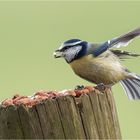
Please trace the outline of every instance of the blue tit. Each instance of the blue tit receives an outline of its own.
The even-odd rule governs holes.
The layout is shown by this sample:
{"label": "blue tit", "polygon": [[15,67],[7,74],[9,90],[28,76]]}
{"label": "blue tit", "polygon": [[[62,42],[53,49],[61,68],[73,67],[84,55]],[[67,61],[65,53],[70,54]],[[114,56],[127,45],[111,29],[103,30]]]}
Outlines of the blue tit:
{"label": "blue tit", "polygon": [[63,57],[66,61],[71,67],[76,75],[77,75],[84,79],[96,84],[113,85],[116,83],[120,82],[124,89],[129,99],[133,100],[140,99],[140,76],[134,73],[130,72],[127,68],[122,65],[120,60],[123,60],[129,56],[134,57],[140,56],[139,54],[132,53],[125,51],[120,50],[115,48],[119,48],[122,46],[126,46],[136,37],[140,36],[140,28],[131,31],[119,37],[114,38],[110,40],[108,40],[102,43],[93,43],[85,41],[78,39],[72,39],[64,42],[54,53],[54,57],[57,58]]}

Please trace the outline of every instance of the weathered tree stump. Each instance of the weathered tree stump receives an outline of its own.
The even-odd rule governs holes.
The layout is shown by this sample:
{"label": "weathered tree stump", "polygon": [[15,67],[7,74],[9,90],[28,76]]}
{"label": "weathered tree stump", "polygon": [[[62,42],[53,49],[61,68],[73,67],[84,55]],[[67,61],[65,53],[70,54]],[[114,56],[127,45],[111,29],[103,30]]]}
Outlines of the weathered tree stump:
{"label": "weathered tree stump", "polygon": [[96,90],[87,94],[83,94],[79,97],[70,96],[70,95],[58,97],[54,99],[47,99],[36,104],[30,107],[22,104],[18,105],[0,106],[0,138],[3,139],[121,139],[120,129],[116,109],[114,99],[111,91],[109,89],[106,93],[101,93]]}

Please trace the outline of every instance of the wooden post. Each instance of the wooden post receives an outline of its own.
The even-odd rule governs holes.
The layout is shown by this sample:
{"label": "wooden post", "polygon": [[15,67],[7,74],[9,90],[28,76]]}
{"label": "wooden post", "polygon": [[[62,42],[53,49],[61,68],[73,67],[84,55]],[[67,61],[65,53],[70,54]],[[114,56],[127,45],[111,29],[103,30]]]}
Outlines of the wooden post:
{"label": "wooden post", "polygon": [[48,99],[36,104],[31,107],[26,106],[21,104],[17,106],[15,105],[11,105],[6,107],[0,106],[0,139],[121,139],[120,129],[116,109],[114,99],[111,91],[109,89],[106,93],[101,93],[96,90],[90,93],[81,95],[80,97],[69,96],[64,96],[58,97],[54,99]]}

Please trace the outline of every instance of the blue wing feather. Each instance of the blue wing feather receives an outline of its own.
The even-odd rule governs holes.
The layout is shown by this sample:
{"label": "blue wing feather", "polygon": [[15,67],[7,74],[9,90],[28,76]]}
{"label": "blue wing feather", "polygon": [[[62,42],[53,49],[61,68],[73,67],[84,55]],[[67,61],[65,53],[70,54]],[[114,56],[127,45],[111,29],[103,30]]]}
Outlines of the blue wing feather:
{"label": "blue wing feather", "polygon": [[92,53],[93,53],[94,57],[96,57],[106,51],[109,47],[109,42],[108,41],[102,44],[98,47],[94,49]]}
{"label": "blue wing feather", "polygon": [[95,57],[101,54],[107,50],[108,49],[112,47],[116,47],[119,48],[121,46],[127,46],[135,37],[140,36],[140,28],[138,28],[128,33],[116,38],[114,38],[111,40],[109,40],[103,43],[93,50],[93,54]]}

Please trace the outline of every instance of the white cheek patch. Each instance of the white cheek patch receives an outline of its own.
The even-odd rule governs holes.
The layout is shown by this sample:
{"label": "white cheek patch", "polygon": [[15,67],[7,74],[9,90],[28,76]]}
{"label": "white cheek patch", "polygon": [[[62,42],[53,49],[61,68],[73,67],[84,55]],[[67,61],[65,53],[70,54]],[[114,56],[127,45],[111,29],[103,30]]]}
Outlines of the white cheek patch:
{"label": "white cheek patch", "polygon": [[65,59],[69,62],[75,58],[82,48],[82,46],[74,46],[76,47],[72,47],[66,50],[65,53]]}

